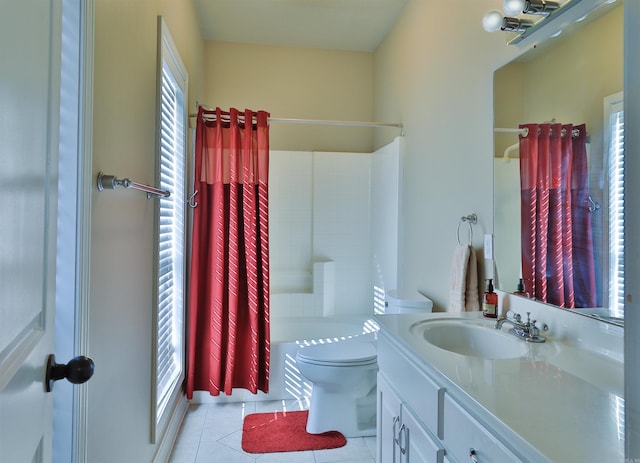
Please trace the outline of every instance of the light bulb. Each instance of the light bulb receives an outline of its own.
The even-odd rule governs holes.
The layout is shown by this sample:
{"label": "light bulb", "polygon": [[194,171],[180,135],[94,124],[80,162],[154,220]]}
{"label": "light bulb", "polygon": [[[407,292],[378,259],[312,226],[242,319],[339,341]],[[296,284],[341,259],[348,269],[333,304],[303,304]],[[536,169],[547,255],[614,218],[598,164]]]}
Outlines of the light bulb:
{"label": "light bulb", "polygon": [[520,14],[525,10],[526,4],[525,0],[504,0],[503,5],[503,11],[509,16],[516,16]]}
{"label": "light bulb", "polygon": [[495,11],[491,11],[484,16],[482,23],[484,29],[488,32],[495,32],[501,29],[503,22],[503,16],[501,12]]}

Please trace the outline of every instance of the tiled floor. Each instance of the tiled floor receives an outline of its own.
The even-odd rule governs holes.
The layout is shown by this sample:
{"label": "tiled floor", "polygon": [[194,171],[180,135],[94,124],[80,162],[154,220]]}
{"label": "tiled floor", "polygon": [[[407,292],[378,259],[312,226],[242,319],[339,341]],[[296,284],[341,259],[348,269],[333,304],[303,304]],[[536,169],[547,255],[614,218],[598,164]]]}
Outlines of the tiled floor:
{"label": "tiled floor", "polygon": [[218,404],[192,404],[186,417],[169,463],[346,463],[375,463],[375,437],[359,438],[350,438],[344,447],[336,449],[312,451],[263,454],[248,454],[241,449],[242,424],[245,416],[252,413],[289,410],[302,410],[308,408],[308,401],[290,401],[258,402],[245,402]]}

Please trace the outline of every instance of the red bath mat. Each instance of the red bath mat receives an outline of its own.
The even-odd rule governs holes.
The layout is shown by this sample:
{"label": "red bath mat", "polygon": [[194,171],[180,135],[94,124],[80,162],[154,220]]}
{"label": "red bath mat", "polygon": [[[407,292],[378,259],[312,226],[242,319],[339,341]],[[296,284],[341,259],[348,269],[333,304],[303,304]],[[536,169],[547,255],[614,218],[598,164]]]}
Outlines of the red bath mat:
{"label": "red bath mat", "polygon": [[331,431],[320,434],[310,434],[306,432],[306,426],[308,411],[304,411],[276,412],[252,414],[245,417],[243,425],[242,442],[242,449],[249,453],[266,453],[316,450],[336,448],[344,446],[347,440],[340,432]]}

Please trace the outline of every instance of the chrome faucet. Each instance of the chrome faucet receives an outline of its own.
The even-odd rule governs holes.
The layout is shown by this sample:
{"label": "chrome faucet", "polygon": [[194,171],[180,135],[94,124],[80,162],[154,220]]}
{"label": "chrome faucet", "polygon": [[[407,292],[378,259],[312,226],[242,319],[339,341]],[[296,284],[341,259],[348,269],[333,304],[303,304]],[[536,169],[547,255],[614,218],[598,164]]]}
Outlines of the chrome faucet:
{"label": "chrome faucet", "polygon": [[[541,343],[546,341],[545,337],[540,335],[540,329],[536,325],[537,320],[530,320],[530,312],[527,312],[527,321],[522,323],[522,318],[518,313],[509,312],[506,314],[513,313],[513,318],[504,317],[497,320],[495,326],[496,329],[500,330],[505,322],[514,326],[508,332],[529,342]],[[543,332],[548,330],[548,326],[543,323],[542,328]]]}

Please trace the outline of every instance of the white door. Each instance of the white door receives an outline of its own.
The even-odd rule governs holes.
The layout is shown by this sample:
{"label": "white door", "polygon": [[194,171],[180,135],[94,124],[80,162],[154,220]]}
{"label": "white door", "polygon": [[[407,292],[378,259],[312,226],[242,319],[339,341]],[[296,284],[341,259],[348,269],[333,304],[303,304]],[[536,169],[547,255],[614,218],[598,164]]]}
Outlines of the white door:
{"label": "white door", "polygon": [[51,462],[52,410],[52,394],[45,392],[45,364],[54,347],[54,327],[57,197],[58,123],[59,119],[61,7],[60,0],[0,0],[0,461],[14,463]]}

